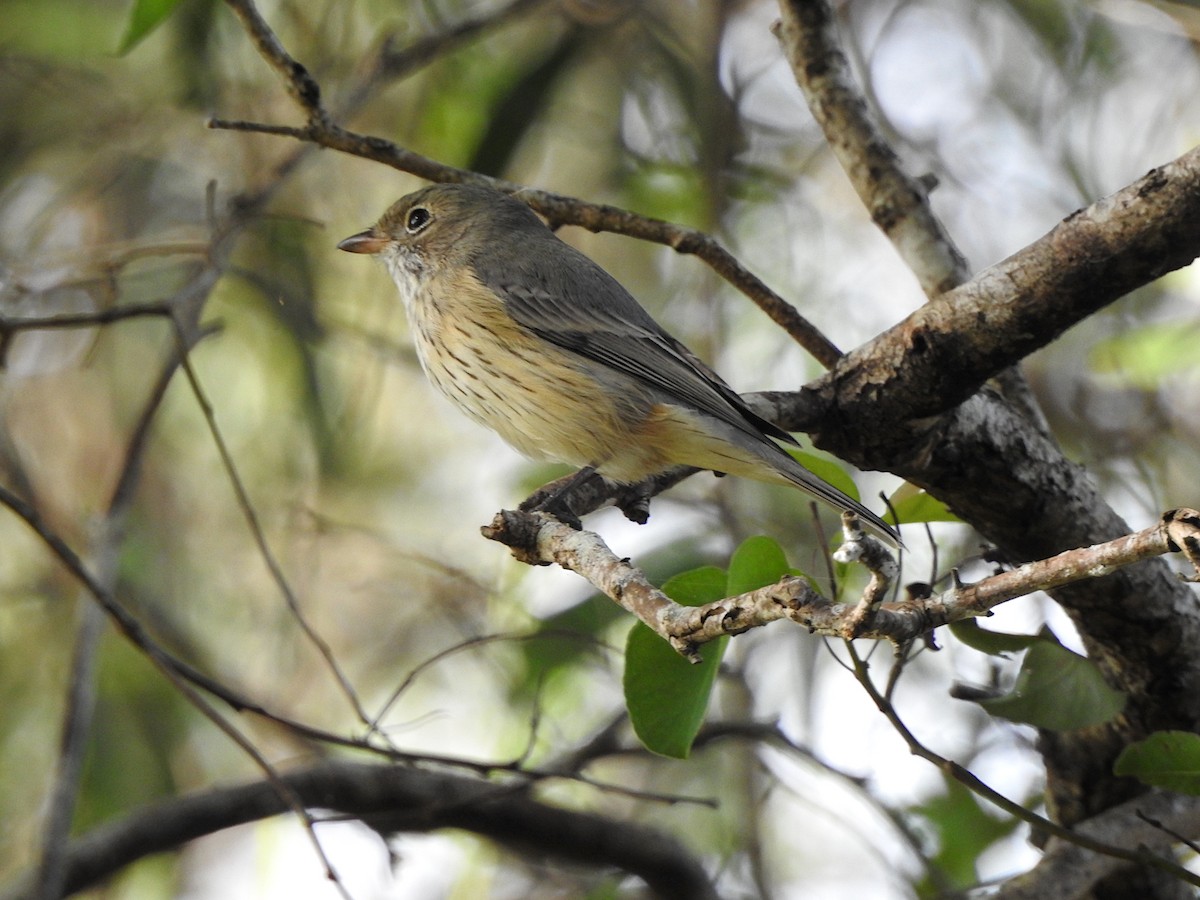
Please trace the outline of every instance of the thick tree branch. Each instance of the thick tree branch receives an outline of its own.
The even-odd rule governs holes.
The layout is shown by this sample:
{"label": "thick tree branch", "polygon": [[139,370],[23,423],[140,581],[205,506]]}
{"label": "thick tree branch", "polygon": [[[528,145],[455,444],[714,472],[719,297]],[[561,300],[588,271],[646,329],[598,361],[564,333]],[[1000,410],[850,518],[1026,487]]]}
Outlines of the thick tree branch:
{"label": "thick tree branch", "polygon": [[[1200,835],[1200,798],[1166,793],[1152,793],[1129,800],[1075,826],[1072,830],[1102,843],[1141,848],[1146,852],[1165,857],[1169,855],[1176,841],[1171,833],[1195,836]],[[1030,871],[1009,880],[993,896],[1000,900],[1063,900],[1087,897],[1098,882],[1112,874],[1123,864],[1122,860],[1108,855],[1099,854],[1074,843],[1053,837],[1045,848],[1043,857]]]}
{"label": "thick tree branch", "polygon": [[[830,147],[876,225],[885,234],[931,299],[965,282],[969,275],[968,264],[934,213],[928,197],[929,180],[907,175],[851,73],[831,5],[827,0],[779,0],[782,18],[775,29],[801,90]],[[1044,434],[1050,429],[1021,371],[1015,366],[998,372],[994,379],[1006,397]]]}
{"label": "thick tree branch", "polygon": [[[885,416],[896,421],[940,414],[956,407],[991,377],[1053,341],[1068,328],[1165,273],[1186,266],[1200,256],[1200,146],[1094,204],[1071,215],[1043,237],[959,287],[922,306],[901,323],[851,353],[812,387],[849,419],[869,411],[873,421]],[[887,393],[886,409],[878,410],[880,394]]]}
{"label": "thick tree branch", "polygon": [[[324,810],[359,818],[381,833],[429,832],[445,828],[463,829],[506,845],[531,846],[560,859],[592,866],[614,867],[642,878],[660,898],[715,900],[717,894],[701,865],[669,835],[628,821],[549,806],[527,797],[521,787],[403,767],[334,762],[279,776],[282,786],[311,810]],[[87,888],[140,858],[180,847],[189,841],[220,830],[287,812],[289,808],[280,796],[279,785],[262,781],[169,800],[78,838],[65,849],[63,874],[66,894]],[[31,900],[30,884],[16,884],[0,895],[5,900]]]}

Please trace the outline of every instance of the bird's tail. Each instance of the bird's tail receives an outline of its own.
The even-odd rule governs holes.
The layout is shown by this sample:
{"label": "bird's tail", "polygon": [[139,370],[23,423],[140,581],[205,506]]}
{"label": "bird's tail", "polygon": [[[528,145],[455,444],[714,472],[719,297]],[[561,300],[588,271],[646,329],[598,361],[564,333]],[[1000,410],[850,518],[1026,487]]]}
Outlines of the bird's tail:
{"label": "bird's tail", "polygon": [[781,462],[778,467],[781,474],[798,487],[834,508],[855,513],[868,529],[895,547],[904,547],[897,529],[886,522],[862,504],[831,485],[809,471],[782,450],[791,466]]}

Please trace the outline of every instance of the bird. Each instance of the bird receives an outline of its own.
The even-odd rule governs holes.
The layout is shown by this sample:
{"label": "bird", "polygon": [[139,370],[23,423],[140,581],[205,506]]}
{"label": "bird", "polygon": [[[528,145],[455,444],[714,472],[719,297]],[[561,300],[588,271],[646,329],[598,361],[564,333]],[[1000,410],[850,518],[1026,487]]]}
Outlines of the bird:
{"label": "bird", "polygon": [[798,444],[791,434],[756,414],[722,378],[658,323],[608,271],[560,238],[526,204],[511,195],[484,185],[447,183],[425,187],[396,200],[373,226],[338,242],[339,250],[381,258],[400,293],[422,368],[434,386],[470,417],[493,431],[526,457],[564,462],[623,484],[633,484],[678,464],[795,487],[837,509],[854,512],[867,527],[899,547],[899,532],[863,505],[807,470],[780,446]]}

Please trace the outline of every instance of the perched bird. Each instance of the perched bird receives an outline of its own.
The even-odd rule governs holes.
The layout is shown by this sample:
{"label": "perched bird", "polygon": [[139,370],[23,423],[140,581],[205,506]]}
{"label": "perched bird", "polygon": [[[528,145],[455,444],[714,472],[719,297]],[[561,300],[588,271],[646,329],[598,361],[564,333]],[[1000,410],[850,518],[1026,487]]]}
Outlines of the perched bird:
{"label": "perched bird", "polygon": [[344,251],[376,255],[384,261],[402,296],[422,366],[433,384],[462,410],[529,457],[553,459],[593,470],[617,482],[634,483],[677,464],[794,486],[841,510],[853,510],[867,526],[896,543],[897,532],[864,506],[809,472],[774,442],[796,443],[790,434],[752,412],[735,391],[655,321],[617,281],[591,259],[559,239],[523,202],[485,186],[446,184],[421,189],[396,201],[374,226],[337,244]]}

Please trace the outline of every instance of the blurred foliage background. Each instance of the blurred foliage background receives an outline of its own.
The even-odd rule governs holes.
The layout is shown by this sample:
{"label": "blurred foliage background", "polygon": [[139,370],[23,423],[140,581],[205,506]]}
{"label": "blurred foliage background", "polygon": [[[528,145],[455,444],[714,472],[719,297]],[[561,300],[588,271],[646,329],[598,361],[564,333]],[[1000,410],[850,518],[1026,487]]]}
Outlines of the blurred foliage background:
{"label": "blurred foliage background", "polygon": [[[4,0],[0,13],[0,312],[6,317],[92,312],[169,298],[209,253],[211,211],[246,189],[272,186],[268,209],[247,222],[202,317],[213,329],[190,357],[266,537],[305,615],[371,715],[432,655],[485,634],[524,637],[468,645],[418,671],[380,723],[404,750],[551,766],[621,716],[619,649],[631,620],[566,573],[521,567],[477,528],[560,470],[528,463],[448,407],[425,383],[408,344],[402,308],[385,272],[333,248],[419,181],[375,164],[323,150],[278,173],[297,145],[286,139],[206,129],[208,116],[294,124],[298,113],[229,10],[216,0],[182,0],[167,21],[122,55],[128,0]],[[916,283],[871,224],[827,150],[769,30],[777,10],[766,2],[567,0],[541,3],[372,91],[347,124],[455,165],[710,230],[846,350],[869,338],[923,302]],[[936,175],[935,207],[975,269],[1004,258],[1074,210],[1191,147],[1200,133],[1200,12],[1191,4],[1049,0],[867,0],[840,8],[855,66],[910,171]],[[718,807],[639,801],[572,783],[544,786],[547,798],[663,826],[712,863],[732,896],[903,897],[1017,872],[1033,858],[1022,831],[912,757],[842,668],[841,650],[781,625],[732,642],[709,720],[777,723],[802,752],[747,740],[712,741],[683,763],[630,752],[595,759],[590,777],[669,795],[718,797]],[[114,558],[116,593],[167,647],[272,709],[337,732],[362,733],[353,705],[291,612],[266,566],[193,389],[177,374],[154,422],[138,488]],[[1058,436],[1137,528],[1169,506],[1200,505],[1194,473],[1200,418],[1195,375],[1200,292],[1194,267],[1136,293],[1031,359],[1028,372]],[[135,426],[175,337],[166,321],[146,317],[89,329],[24,332],[7,344],[0,384],[0,470],[6,483],[87,559],[107,545],[102,523]],[[89,600],[21,522],[0,514],[0,883],[36,862],[80,611]],[[157,798],[258,775],[254,765],[113,632],[100,643],[97,711],[74,825],[80,831]],[[567,230],[562,235],[606,266],[668,327],[742,390],[795,388],[819,370],[756,309],[693,259],[620,237]],[[650,525],[637,528],[609,510],[590,523],[658,579],[705,562],[721,565],[745,536],[773,534],[794,564],[823,580],[823,553],[808,510],[793,492],[700,475],[656,502]],[[354,897],[624,896],[600,875],[542,867],[463,836],[402,838],[394,876],[378,839],[351,824],[325,833]],[[278,1],[261,6],[286,47],[311,70],[336,111],[385,40],[399,48],[501,8],[478,0]],[[946,696],[952,682],[1002,680],[1012,673],[950,638],[912,663],[895,699],[914,728],[1012,798],[1036,798],[1041,778],[1030,732]],[[280,820],[217,836],[126,872],[105,897],[332,897],[295,823]],[[286,766],[329,753],[259,721],[238,720],[269,759]],[[1032,597],[1004,608],[999,625],[1032,632],[1045,618],[1070,643],[1070,625]],[[942,566],[978,549],[965,526],[937,527]],[[908,578],[929,580],[930,553],[914,533]],[[858,476],[864,498],[897,488],[895,478]]]}

